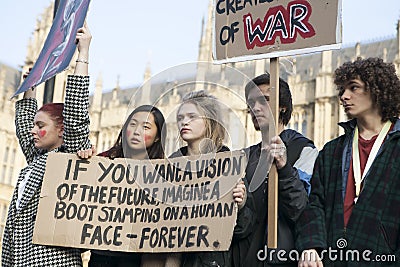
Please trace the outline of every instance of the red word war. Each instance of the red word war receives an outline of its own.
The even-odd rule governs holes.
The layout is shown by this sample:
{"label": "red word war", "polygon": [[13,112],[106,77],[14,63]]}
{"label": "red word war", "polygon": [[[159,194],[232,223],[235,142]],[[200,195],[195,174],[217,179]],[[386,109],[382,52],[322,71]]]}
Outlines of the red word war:
{"label": "red word war", "polygon": [[244,37],[247,49],[252,49],[256,46],[261,47],[274,44],[277,37],[280,37],[281,43],[285,44],[294,43],[299,35],[304,39],[309,38],[315,35],[315,31],[313,27],[309,22],[312,11],[311,5],[306,1],[299,0],[290,2],[286,8],[281,5],[269,8],[263,20],[258,19],[254,22],[251,14],[247,14],[243,16],[244,30]]}

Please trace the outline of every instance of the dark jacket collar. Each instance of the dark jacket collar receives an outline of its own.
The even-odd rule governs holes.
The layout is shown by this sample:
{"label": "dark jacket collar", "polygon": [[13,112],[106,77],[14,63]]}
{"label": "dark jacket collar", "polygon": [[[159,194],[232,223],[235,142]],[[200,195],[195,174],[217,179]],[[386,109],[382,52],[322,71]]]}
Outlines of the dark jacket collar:
{"label": "dark jacket collar", "polygon": [[356,124],[357,120],[355,119],[354,119],[347,121],[343,122],[339,122],[338,125],[342,127],[344,130],[346,135],[354,131]]}
{"label": "dark jacket collar", "polygon": [[[356,119],[354,119],[344,122],[339,122],[338,125],[342,127],[344,130],[346,135],[353,132],[355,128],[357,121]],[[400,119],[398,118],[394,118],[390,120],[394,123],[394,125],[393,130],[389,132],[389,136],[390,135],[396,132],[400,131]]]}

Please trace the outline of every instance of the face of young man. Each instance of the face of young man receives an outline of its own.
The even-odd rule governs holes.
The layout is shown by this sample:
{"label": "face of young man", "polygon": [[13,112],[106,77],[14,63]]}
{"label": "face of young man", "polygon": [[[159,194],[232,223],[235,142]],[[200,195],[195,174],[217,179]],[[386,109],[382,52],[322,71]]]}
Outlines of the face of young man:
{"label": "face of young man", "polygon": [[362,117],[371,113],[376,113],[377,109],[376,105],[373,103],[372,98],[370,91],[367,91],[365,84],[362,80],[358,79],[353,79],[346,83],[344,87],[340,93],[340,99],[346,113],[349,118],[358,118]]}
{"label": "face of young man", "polygon": [[270,93],[271,89],[269,84],[263,84],[251,89],[248,95],[247,100],[248,107],[250,108],[250,112],[253,123],[256,130],[267,128],[269,125],[269,119],[270,109],[269,105]]}

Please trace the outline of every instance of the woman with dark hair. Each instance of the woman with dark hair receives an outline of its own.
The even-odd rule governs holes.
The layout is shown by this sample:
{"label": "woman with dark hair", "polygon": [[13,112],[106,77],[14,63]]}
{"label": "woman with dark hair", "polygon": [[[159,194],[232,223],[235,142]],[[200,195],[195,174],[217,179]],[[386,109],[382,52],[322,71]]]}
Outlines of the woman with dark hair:
{"label": "woman with dark hair", "polygon": [[[99,154],[99,156],[104,156],[112,159],[117,158],[148,159],[159,159],[164,158],[164,151],[162,146],[165,142],[166,135],[165,122],[164,116],[158,108],[150,105],[142,105],[135,109],[128,117],[123,126],[113,147],[106,151]],[[152,136],[153,130],[156,131],[154,138],[150,138],[150,140],[146,140],[146,150],[140,149],[144,147],[135,146],[136,143],[134,138],[135,131],[133,131],[137,125],[138,121],[143,124],[143,130],[147,130],[145,136]],[[140,144],[144,144],[143,142],[139,142]]]}
{"label": "woman with dark hair", "polygon": [[25,92],[23,99],[16,102],[15,122],[18,139],[28,165],[20,172],[10,205],[6,225],[4,232],[2,248],[2,266],[6,267],[11,266],[82,266],[81,254],[79,249],[32,244],[33,232],[47,159],[49,153],[63,152],[74,153],[80,149],[85,149],[91,146],[88,138],[89,132],[89,117],[88,113],[89,97],[89,91],[88,60],[91,35],[86,25],[78,30],[76,36],[77,46],[79,53],[74,75],[68,76],[65,99],[65,104],[59,103],[44,104],[39,110],[37,109],[36,90],[32,88]]}
{"label": "woman with dark hair", "polygon": [[[166,128],[164,116],[158,108],[150,105],[143,105],[138,107],[130,113],[122,128],[114,145],[108,150],[103,152],[98,155],[112,159],[117,158],[127,158],[139,160],[150,159],[160,159],[164,158],[164,151],[162,146],[165,142],[166,136]],[[89,262],[89,267],[125,267],[140,266],[141,262],[141,254],[137,253],[116,252],[91,250],[91,258]],[[86,151],[81,151],[77,154],[82,157]],[[91,149],[88,154],[92,154]]]}

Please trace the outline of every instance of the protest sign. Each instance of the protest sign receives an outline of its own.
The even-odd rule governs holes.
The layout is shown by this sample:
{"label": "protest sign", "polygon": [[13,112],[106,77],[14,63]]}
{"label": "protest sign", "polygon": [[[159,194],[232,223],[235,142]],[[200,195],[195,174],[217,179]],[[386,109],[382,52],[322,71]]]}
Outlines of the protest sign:
{"label": "protest sign", "polygon": [[29,74],[12,97],[26,91],[30,88],[38,85],[53,77],[62,71],[67,68],[75,51],[76,46],[75,42],[75,38],[78,28],[82,27],[84,23],[89,5],[90,0],[66,0],[64,1],[60,1],[54,21],[38,58]]}
{"label": "protest sign", "polygon": [[71,154],[50,153],[47,162],[35,226],[33,242],[38,244],[118,251],[153,252],[208,251],[227,251],[230,245],[237,215],[237,205],[233,202],[232,189],[243,176],[247,160],[243,151],[229,152],[203,155],[199,158],[182,157],[170,159],[141,161],[128,159],[113,159],[96,157],[86,160]]}
{"label": "protest sign", "polygon": [[341,41],[341,0],[335,0],[329,1],[309,0],[215,0],[214,43],[213,58],[218,61],[224,62],[277,57],[324,50],[338,48]]}

